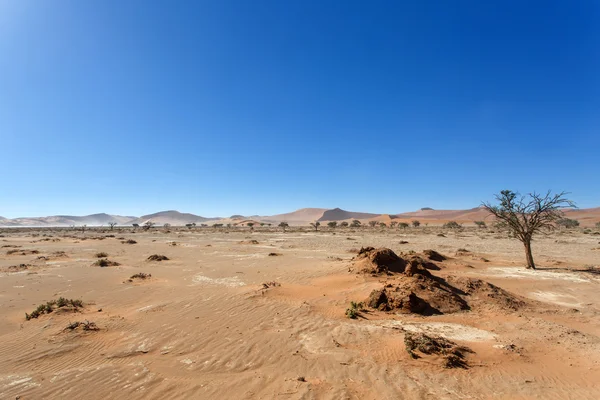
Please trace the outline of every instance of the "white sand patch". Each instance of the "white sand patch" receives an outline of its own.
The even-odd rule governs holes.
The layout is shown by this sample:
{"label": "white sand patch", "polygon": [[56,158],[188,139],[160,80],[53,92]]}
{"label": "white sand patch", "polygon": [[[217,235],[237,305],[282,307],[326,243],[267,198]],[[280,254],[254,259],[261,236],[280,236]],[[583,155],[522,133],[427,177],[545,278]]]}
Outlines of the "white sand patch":
{"label": "white sand patch", "polygon": [[486,270],[494,275],[496,275],[505,278],[530,279],[547,280],[567,280],[573,282],[589,282],[591,281],[577,274],[568,272],[558,272],[539,270],[534,270],[522,268],[500,267],[494,267]]}
{"label": "white sand patch", "polygon": [[38,387],[41,385],[35,382],[32,377],[20,376],[14,375],[11,375],[0,378],[0,381],[2,385],[2,389],[10,388],[16,386],[20,386],[24,390],[33,387]]}
{"label": "white sand patch", "polygon": [[200,275],[195,275],[192,279],[195,284],[216,285],[231,287],[239,287],[247,285],[236,276],[232,277],[220,278],[211,278],[198,274]]}
{"label": "white sand patch", "polygon": [[417,333],[425,333],[427,334],[441,336],[450,340],[455,340],[473,342],[481,342],[493,340],[498,336],[491,332],[476,328],[460,324],[439,322],[419,323],[403,323],[400,321],[390,321],[389,325],[402,328],[407,331]]}
{"label": "white sand patch", "polygon": [[577,301],[577,298],[571,295],[564,294],[553,292],[549,292],[537,291],[528,293],[527,296],[533,299],[541,301],[555,304],[570,307],[577,307],[583,305]]}

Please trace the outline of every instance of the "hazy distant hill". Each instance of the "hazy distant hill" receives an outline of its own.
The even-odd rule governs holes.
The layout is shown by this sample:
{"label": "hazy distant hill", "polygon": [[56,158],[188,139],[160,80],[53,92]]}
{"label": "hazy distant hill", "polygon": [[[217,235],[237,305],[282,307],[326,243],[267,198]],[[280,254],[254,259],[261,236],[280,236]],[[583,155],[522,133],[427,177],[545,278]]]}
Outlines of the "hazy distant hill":
{"label": "hazy distant hill", "polygon": [[74,225],[79,226],[83,225],[96,226],[106,225],[110,222],[116,222],[120,225],[126,224],[136,217],[112,215],[101,213],[84,216],[75,216],[63,215],[43,217],[29,217],[10,219],[0,219],[0,225],[7,226],[69,226]]}
{"label": "hazy distant hill", "polygon": [[[392,220],[399,222],[417,220],[432,225],[439,225],[449,221],[454,221],[467,225],[479,220],[491,222],[492,218],[482,207],[463,210],[435,210],[428,208],[424,208],[417,211],[402,213],[394,215],[347,211],[342,209],[304,208],[293,212],[268,216],[255,216],[245,217],[241,215],[234,215],[229,218],[209,218],[187,213],[181,213],[174,210],[164,211],[139,217],[112,215],[103,213],[84,216],[57,215],[57,216],[8,219],[0,216],[0,226],[32,227],[84,225],[93,226],[107,226],[109,222],[115,222],[119,225],[143,224],[147,221],[151,221],[160,226],[168,223],[174,226],[182,226],[189,223],[199,224],[204,223],[245,224],[253,221],[257,227],[261,222],[275,224],[284,221],[292,225],[307,225],[311,222],[318,221],[325,222],[358,219],[362,222],[373,221],[383,222],[389,224]],[[566,210],[566,217],[579,220],[582,226],[591,227],[600,221],[600,207],[597,208]]]}
{"label": "hazy distant hill", "polygon": [[290,213],[278,214],[277,215],[260,217],[261,220],[272,222],[280,222],[284,221],[294,225],[301,224],[306,224],[310,222],[319,220],[327,209],[319,208],[303,208]]}
{"label": "hazy distant hill", "polygon": [[359,212],[352,212],[340,209],[341,208],[334,208],[336,209],[326,210],[323,214],[317,221],[338,221],[352,219],[368,219],[376,217],[382,214],[365,213]]}
{"label": "hazy distant hill", "polygon": [[128,223],[130,224],[136,223],[141,225],[147,221],[151,221],[158,225],[163,225],[168,223],[174,226],[180,226],[192,223],[199,224],[208,221],[213,221],[222,219],[218,217],[214,218],[208,218],[188,213],[181,213],[175,210],[169,210],[146,215],[140,217]]}

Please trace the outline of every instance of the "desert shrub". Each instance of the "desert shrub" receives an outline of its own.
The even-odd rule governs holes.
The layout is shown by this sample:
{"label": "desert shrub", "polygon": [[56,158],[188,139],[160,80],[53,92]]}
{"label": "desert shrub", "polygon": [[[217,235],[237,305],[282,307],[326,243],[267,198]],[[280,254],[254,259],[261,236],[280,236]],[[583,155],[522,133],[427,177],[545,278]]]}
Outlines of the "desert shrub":
{"label": "desert shrub", "polygon": [[580,225],[579,221],[578,221],[574,219],[564,218],[559,218],[555,223],[557,226],[565,228],[574,228],[579,226]]}
{"label": "desert shrub", "polygon": [[409,226],[409,224],[405,222],[399,222],[398,225],[399,228],[404,229],[408,228]]}
{"label": "desert shrub", "polygon": [[108,257],[108,254],[104,252],[99,252],[95,254],[95,257],[98,258],[103,258]]}
{"label": "desert shrub", "polygon": [[35,310],[30,313],[26,313],[26,320],[34,319],[44,314],[48,314],[52,313],[55,309],[66,308],[68,307],[73,309],[75,311],[83,307],[83,301],[76,299],[68,299],[61,297],[59,299],[48,302],[44,304],[40,304]]}
{"label": "desert shrub", "polygon": [[469,353],[473,351],[463,346],[459,346],[455,343],[442,337],[436,337],[427,335],[423,333],[417,333],[407,332],[404,339],[405,347],[412,359],[417,359],[422,357],[414,351],[427,355],[441,355],[443,360],[443,366],[446,368],[468,368],[465,358],[465,353]]}
{"label": "desert shrub", "polygon": [[360,315],[360,311],[364,309],[364,303],[361,302],[357,303],[353,301],[351,301],[350,306],[346,311],[345,313],[347,317],[351,319],[355,319]]}
{"label": "desert shrub", "polygon": [[120,242],[123,244],[137,244],[137,242],[136,241],[132,239],[127,239],[129,240],[124,240]]}
{"label": "desert shrub", "polygon": [[351,222],[350,227],[356,228],[361,226],[361,222],[360,221],[355,219]]}
{"label": "desert shrub", "polygon": [[262,283],[262,288],[265,289],[271,288],[274,287],[280,287],[281,285],[281,284],[275,281],[269,281],[271,282],[266,282]]}
{"label": "desert shrub", "polygon": [[337,222],[335,221],[331,221],[327,223],[328,227],[333,229],[337,227]]}
{"label": "desert shrub", "polygon": [[462,226],[455,221],[449,221],[443,225],[443,228],[448,229],[460,229],[461,227]]}
{"label": "desert shrub", "polygon": [[80,328],[84,331],[98,331],[100,330],[98,326],[93,322],[87,321],[87,320],[83,322],[76,321],[68,324],[64,331],[73,331],[79,328]]}
{"label": "desert shrub", "polygon": [[117,262],[113,261],[111,261],[105,258],[101,258],[94,263],[93,266],[104,267],[114,266],[118,266],[121,265]]}
{"label": "desert shrub", "polygon": [[340,223],[340,226],[343,227],[348,227],[349,225],[349,223],[345,221],[344,221]]}
{"label": "desert shrub", "polygon": [[130,281],[134,279],[147,279],[151,278],[152,275],[151,274],[141,273],[137,273],[133,275],[129,278],[130,280]]}
{"label": "desert shrub", "polygon": [[163,255],[155,254],[153,254],[147,258],[147,261],[160,261],[169,260],[169,258]]}
{"label": "desert shrub", "polygon": [[417,227],[419,227],[421,223],[419,222],[421,221],[415,220],[412,221],[412,226],[416,228]]}
{"label": "desert shrub", "polygon": [[480,228],[485,228],[486,226],[486,222],[484,221],[474,221],[475,225],[479,227]]}

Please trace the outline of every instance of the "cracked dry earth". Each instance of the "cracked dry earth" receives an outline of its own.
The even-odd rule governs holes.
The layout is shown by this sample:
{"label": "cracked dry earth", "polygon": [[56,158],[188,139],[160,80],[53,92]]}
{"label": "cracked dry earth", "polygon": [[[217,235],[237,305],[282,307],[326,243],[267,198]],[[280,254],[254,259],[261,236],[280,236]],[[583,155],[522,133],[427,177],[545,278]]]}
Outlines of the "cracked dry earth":
{"label": "cracked dry earth", "polygon": [[[95,399],[272,399],[492,399],[600,399],[600,276],[588,267],[599,265],[598,237],[571,232],[537,239],[533,247],[540,271],[524,270],[521,244],[500,234],[473,230],[436,236],[437,230],[428,228],[414,231],[342,230],[318,232],[302,231],[227,232],[209,229],[138,232],[101,232],[97,229],[84,234],[65,230],[4,230],[0,244],[24,251],[7,254],[8,247],[0,249],[0,399],[78,398]],[[365,309],[356,320],[344,315],[351,301],[361,302],[389,278],[349,272],[354,250],[363,246],[386,247],[397,253],[434,249],[450,258],[437,264],[436,276],[481,279],[524,299],[528,306],[514,310],[483,305],[456,313],[425,316]],[[404,338],[407,333],[424,333],[445,338],[473,351],[466,354],[467,368],[444,368],[435,355],[412,358],[405,349]],[[84,301],[80,311],[59,309],[27,321],[24,314],[59,297]],[[93,265],[101,251],[119,265],[100,267]],[[165,255],[169,260],[154,262],[146,260],[153,254]],[[83,328],[92,321],[98,330],[66,329],[69,325]],[[33,234],[51,234],[53,240],[39,241]],[[144,278],[128,279],[139,272],[152,275]],[[132,238],[137,244],[121,243]]]}

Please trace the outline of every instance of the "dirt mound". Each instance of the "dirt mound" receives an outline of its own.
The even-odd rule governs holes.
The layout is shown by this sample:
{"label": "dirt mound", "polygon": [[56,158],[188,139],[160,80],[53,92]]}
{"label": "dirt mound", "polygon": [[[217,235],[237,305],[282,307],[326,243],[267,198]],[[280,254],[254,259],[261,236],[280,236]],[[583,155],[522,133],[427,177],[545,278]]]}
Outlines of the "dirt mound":
{"label": "dirt mound", "polygon": [[396,311],[402,313],[414,313],[422,315],[432,315],[454,313],[470,309],[469,305],[461,296],[461,291],[453,287],[441,278],[435,277],[427,270],[421,267],[414,268],[410,266],[398,284],[388,284],[382,289],[373,291],[365,303],[370,307],[383,311]]}
{"label": "dirt mound", "polygon": [[427,260],[426,260],[418,255],[414,254],[404,255],[403,253],[402,255],[406,260],[412,267],[420,267],[424,269],[431,270],[435,270],[437,271],[442,269],[434,263]]}
{"label": "dirt mound", "polygon": [[391,311],[424,315],[432,315],[453,313],[470,310],[474,307],[481,308],[487,308],[492,307],[499,310],[518,310],[527,304],[524,300],[490,283],[477,279],[450,276],[447,280],[433,275],[430,271],[419,264],[418,259],[409,260],[403,273],[395,278],[393,282],[388,283],[381,289],[372,291],[365,304],[370,307],[382,311]]}
{"label": "dirt mound", "polygon": [[488,282],[478,279],[451,276],[447,279],[453,286],[464,292],[468,298],[470,303],[478,303],[482,305],[488,306],[492,305],[502,309],[518,310],[527,304],[524,300],[514,295],[507,291]]}
{"label": "dirt mound", "polygon": [[353,258],[355,261],[355,265],[359,272],[375,274],[388,273],[397,272],[395,273],[400,273],[404,272],[407,262],[398,256],[391,250],[387,248],[380,248],[376,249],[372,247],[364,247],[359,250],[358,255]]}
{"label": "dirt mound", "polygon": [[423,253],[427,258],[434,261],[439,261],[437,262],[443,261],[447,259],[447,257],[434,250],[428,249],[430,250],[424,250]]}
{"label": "dirt mound", "polygon": [[465,358],[465,353],[472,353],[472,350],[463,346],[458,346],[456,343],[442,337],[435,337],[420,333],[409,333],[405,335],[404,341],[406,349],[410,356],[414,359],[420,358],[424,355],[441,355],[443,360],[443,366],[446,368],[468,368]]}

